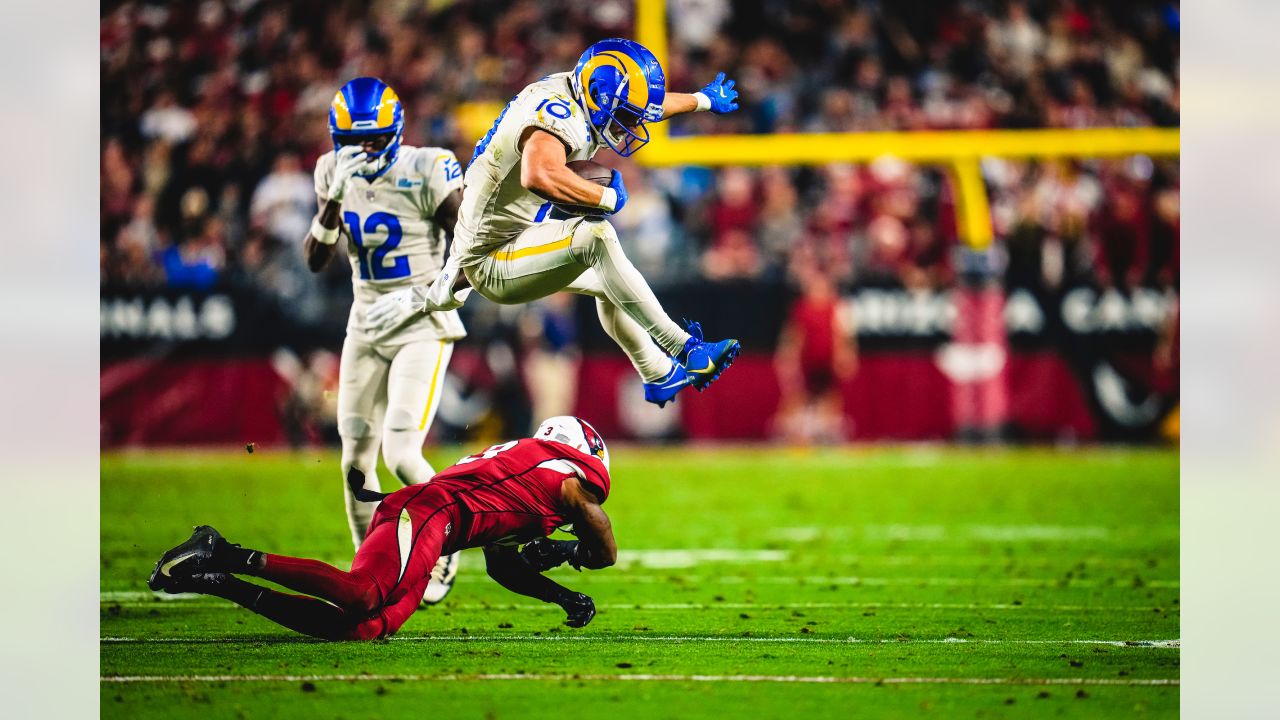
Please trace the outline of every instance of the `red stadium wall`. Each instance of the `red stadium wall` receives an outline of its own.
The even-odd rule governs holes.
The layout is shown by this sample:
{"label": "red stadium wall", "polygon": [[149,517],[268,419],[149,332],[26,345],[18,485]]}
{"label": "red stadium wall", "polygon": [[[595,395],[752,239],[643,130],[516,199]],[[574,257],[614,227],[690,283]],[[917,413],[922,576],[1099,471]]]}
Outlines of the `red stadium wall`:
{"label": "red stadium wall", "polygon": [[[871,441],[991,439],[1150,441],[1160,421],[1177,402],[1177,368],[1157,369],[1153,352],[1163,307],[1177,298],[1148,291],[1099,293],[1085,286],[1051,297],[1016,290],[1003,299],[998,293],[951,292],[922,295],[893,288],[864,288],[846,298],[858,322],[858,372],[841,386],[849,439]],[[327,330],[298,326],[259,296],[231,287],[211,292],[104,291],[102,304],[101,445],[310,444],[336,440],[331,413],[314,393],[336,387],[335,350],[341,342],[341,324]],[[643,439],[764,440],[779,436],[775,426],[781,394],[772,355],[787,298],[776,288],[773,294],[716,294],[670,293],[673,307],[701,305],[717,326],[741,339],[747,350],[707,393],[682,395],[673,407],[660,410],[643,402],[641,385],[629,362],[599,330],[592,303],[578,303],[581,353],[573,411],[588,418],[610,437]],[[528,425],[530,380],[523,372],[493,369],[486,348],[501,347],[510,340],[481,334],[460,344],[449,370],[455,398],[445,395],[437,421],[441,437],[468,438],[483,421],[488,433],[519,434]],[[300,360],[323,348],[332,361],[312,369],[302,394],[272,364],[273,354]]]}
{"label": "red stadium wall", "polygon": [[142,358],[103,365],[100,377],[100,416],[101,442],[103,446],[224,444],[253,442],[265,445],[280,444],[284,437],[278,409],[289,388],[266,358],[203,360],[148,359]]}
{"label": "red stadium wall", "polygon": [[[229,444],[252,442],[266,446],[284,443],[280,411],[289,387],[266,358],[210,360],[130,360],[104,365],[101,375],[101,438],[103,446]],[[858,373],[843,386],[845,410],[856,440],[945,440],[954,437],[960,426],[952,411],[957,385],[943,374],[931,353],[880,353],[863,356]],[[693,440],[758,440],[770,438],[780,395],[771,355],[745,354],[707,393],[686,395],[662,412],[677,412],[681,434]],[[1063,361],[1051,353],[1013,354],[1005,372],[1011,398],[1010,421],[1028,436],[1046,438],[1068,435],[1082,439],[1094,438],[1096,429],[1084,392]],[[575,413],[591,419],[602,433],[614,437],[635,437],[634,425],[624,417],[623,399],[639,391],[631,365],[621,355],[590,355],[581,362]]]}

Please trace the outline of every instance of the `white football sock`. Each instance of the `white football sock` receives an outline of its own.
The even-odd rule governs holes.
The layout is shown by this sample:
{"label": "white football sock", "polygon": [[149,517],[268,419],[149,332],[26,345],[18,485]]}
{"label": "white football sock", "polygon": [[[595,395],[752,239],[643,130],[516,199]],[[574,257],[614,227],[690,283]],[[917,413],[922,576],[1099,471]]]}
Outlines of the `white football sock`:
{"label": "white football sock", "polygon": [[364,473],[365,479],[364,488],[380,492],[380,484],[376,472],[376,465],[378,444],[376,437],[370,437],[350,440],[346,438],[341,439],[343,448],[341,465],[344,500],[353,544],[358,551],[378,504],[357,501],[347,483],[347,476],[350,469],[354,467]]}
{"label": "white football sock", "polygon": [[574,235],[573,248],[582,262],[594,269],[600,280],[605,297],[633,320],[670,355],[674,356],[680,352],[690,336],[668,316],[643,277],[626,256],[611,224],[605,221],[589,221],[581,224]]}

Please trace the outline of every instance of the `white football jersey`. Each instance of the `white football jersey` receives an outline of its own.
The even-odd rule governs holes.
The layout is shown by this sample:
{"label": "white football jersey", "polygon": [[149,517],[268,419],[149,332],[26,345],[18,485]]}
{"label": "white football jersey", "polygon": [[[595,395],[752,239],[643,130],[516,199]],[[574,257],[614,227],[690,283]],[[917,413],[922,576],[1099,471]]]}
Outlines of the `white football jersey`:
{"label": "white football jersey", "polygon": [[[347,239],[347,250],[352,269],[354,300],[347,327],[348,336],[367,343],[399,345],[420,340],[459,340],[466,334],[456,311],[416,314],[404,323],[377,334],[364,327],[364,313],[381,294],[413,285],[430,285],[444,265],[445,233],[433,220],[438,206],[455,190],[462,188],[462,170],[453,152],[442,148],[402,146],[392,167],[371,182],[358,176],[349,181],[342,205],[342,233]],[[335,165],[335,152],[328,152],[318,160],[314,175],[316,193],[321,207],[325,204]]]}
{"label": "white football jersey", "polygon": [[527,128],[532,127],[552,133],[566,145],[568,161],[591,159],[602,146],[581,108],[573,98],[568,73],[557,73],[525,87],[503,110],[488,133],[479,141],[465,176],[466,188],[451,250],[462,266],[474,265],[488,254],[512,240],[527,228],[546,217],[550,204],[525,188],[520,182],[521,162],[520,138]]}

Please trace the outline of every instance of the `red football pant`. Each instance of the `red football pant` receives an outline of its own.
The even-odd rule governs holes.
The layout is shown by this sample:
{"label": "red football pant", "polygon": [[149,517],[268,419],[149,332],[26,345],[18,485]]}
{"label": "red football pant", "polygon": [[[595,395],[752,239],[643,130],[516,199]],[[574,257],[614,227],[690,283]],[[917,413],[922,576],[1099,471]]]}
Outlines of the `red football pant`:
{"label": "red football pant", "polygon": [[356,554],[349,573],[321,561],[265,553],[264,567],[253,574],[305,594],[301,596],[282,593],[240,581],[231,583],[222,595],[292,630],[320,638],[334,640],[379,638],[395,633],[417,608],[434,567],[459,517],[454,497],[427,484],[407,487],[385,499],[376,511],[365,540]]}

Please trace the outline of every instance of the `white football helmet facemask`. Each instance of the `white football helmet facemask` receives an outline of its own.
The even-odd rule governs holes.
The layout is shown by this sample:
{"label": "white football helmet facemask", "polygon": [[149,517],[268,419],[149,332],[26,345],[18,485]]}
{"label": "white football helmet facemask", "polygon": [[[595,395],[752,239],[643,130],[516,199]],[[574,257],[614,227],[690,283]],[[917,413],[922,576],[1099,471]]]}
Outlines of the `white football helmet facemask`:
{"label": "white football helmet facemask", "polygon": [[584,453],[599,458],[608,471],[610,464],[609,452],[600,434],[586,421],[572,416],[556,416],[543,421],[533,436],[536,439],[553,441],[568,445]]}

